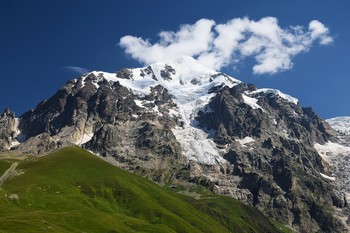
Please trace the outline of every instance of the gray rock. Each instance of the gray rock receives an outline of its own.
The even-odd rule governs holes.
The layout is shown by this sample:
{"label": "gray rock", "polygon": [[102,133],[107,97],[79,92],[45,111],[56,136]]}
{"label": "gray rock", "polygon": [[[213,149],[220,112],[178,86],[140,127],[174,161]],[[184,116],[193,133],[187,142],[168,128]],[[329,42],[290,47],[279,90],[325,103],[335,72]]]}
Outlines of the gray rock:
{"label": "gray rock", "polygon": [[171,76],[172,75],[176,74],[176,72],[174,68],[169,65],[165,65],[164,69],[160,71],[160,73],[161,77],[165,80],[170,80],[172,79]]}
{"label": "gray rock", "polygon": [[4,113],[0,114],[0,151],[4,151],[10,149],[11,145],[12,142],[15,141],[18,133],[17,130],[17,125],[14,112],[13,112],[8,108],[4,109]]}
{"label": "gray rock", "polygon": [[8,198],[12,201],[17,200],[19,200],[19,196],[16,194],[10,194]]}
{"label": "gray rock", "polygon": [[132,79],[133,75],[132,71],[130,69],[124,68],[125,69],[120,69],[122,70],[117,71],[116,76],[123,79]]}

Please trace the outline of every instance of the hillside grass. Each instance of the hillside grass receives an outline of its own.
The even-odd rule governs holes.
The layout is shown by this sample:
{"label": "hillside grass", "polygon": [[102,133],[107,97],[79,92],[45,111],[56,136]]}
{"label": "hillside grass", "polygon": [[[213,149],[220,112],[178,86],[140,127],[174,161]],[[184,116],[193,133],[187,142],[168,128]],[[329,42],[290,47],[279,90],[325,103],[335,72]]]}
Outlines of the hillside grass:
{"label": "hillside grass", "polygon": [[[260,212],[232,198],[214,195],[208,195],[199,200],[172,192],[134,174],[125,171],[111,165],[78,147],[69,147],[41,158],[24,160],[18,165],[17,170],[22,170],[23,174],[5,181],[0,190],[0,232],[30,233],[35,232],[87,232],[109,233],[124,232],[219,232],[257,232],[280,232]],[[0,161],[0,172],[5,170],[9,163]],[[18,200],[9,198],[11,194],[17,194]]]}
{"label": "hillside grass", "polygon": [[2,174],[11,166],[11,162],[6,160],[0,160],[0,178]]}

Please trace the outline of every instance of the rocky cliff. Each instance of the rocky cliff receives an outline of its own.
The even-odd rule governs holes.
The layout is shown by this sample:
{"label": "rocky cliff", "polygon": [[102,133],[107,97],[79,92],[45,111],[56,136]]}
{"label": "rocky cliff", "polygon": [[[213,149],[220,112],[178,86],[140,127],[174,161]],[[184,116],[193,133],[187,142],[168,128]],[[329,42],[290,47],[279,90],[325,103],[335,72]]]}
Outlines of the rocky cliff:
{"label": "rocky cliff", "polygon": [[16,139],[19,134],[18,127],[18,119],[15,118],[15,113],[8,108],[6,108],[4,112],[5,113],[0,114],[0,151],[3,151],[8,150],[13,146],[17,145],[17,143],[18,143]]}

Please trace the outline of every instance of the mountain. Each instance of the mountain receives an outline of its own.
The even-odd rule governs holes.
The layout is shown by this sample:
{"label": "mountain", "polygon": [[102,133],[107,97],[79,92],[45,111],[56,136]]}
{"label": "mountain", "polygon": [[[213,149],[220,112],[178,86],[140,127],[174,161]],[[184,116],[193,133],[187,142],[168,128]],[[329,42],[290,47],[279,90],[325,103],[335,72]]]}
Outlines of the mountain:
{"label": "mountain", "polygon": [[[5,169],[11,166],[13,172],[19,173],[1,185],[0,194],[0,232],[37,232],[110,232],[163,232],[266,232],[276,233],[281,232],[265,217],[251,207],[246,206],[231,198],[215,195],[207,195],[199,200],[172,192],[138,176],[122,170],[77,147],[68,147],[59,151],[37,159],[18,160],[0,160],[0,167]],[[232,209],[227,209],[228,205]]]}
{"label": "mountain", "polygon": [[233,197],[255,207],[266,215],[290,227],[296,232],[345,232],[349,229],[345,222],[347,218],[343,213],[347,213],[347,197],[335,176],[334,166],[324,155],[322,148],[332,145],[340,146],[337,133],[310,108],[303,108],[298,104],[298,100],[277,90],[264,88],[260,90],[251,84],[246,84],[223,73],[204,67],[191,57],[183,57],[172,61],[154,63],[144,68],[122,69],[115,73],[91,72],[70,81],[47,100],[38,104],[36,108],[25,113],[17,119],[7,115],[1,118],[12,122],[15,127],[5,131],[0,138],[4,141],[2,150],[12,149],[26,154],[44,154],[63,147],[76,144],[100,156],[114,165],[141,175],[162,185],[192,195],[197,195],[198,184],[215,193]]}

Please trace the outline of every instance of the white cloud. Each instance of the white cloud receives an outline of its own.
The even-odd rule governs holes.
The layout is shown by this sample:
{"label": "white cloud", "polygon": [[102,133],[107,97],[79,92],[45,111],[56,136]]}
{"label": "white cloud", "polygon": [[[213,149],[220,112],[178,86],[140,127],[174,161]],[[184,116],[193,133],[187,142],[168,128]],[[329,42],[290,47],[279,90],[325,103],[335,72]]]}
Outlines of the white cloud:
{"label": "white cloud", "polygon": [[67,66],[60,68],[67,71],[70,71],[80,75],[89,72],[87,71],[90,71],[85,68],[80,67],[76,66]]}
{"label": "white cloud", "polygon": [[312,20],[309,24],[307,29],[301,26],[291,26],[284,29],[279,26],[277,18],[271,17],[265,17],[257,21],[246,18],[235,18],[223,24],[216,24],[213,20],[205,19],[200,19],[194,24],[181,25],[178,31],[163,31],[158,34],[159,40],[155,43],[151,43],[149,40],[128,35],[121,38],[119,44],[124,49],[126,54],[144,64],[152,63],[157,61],[173,59],[183,55],[192,56],[202,63],[212,68],[218,69],[229,66],[235,67],[237,63],[248,57],[254,57],[256,64],[252,68],[254,74],[262,74],[266,73],[273,74],[285,70],[291,69],[293,66],[292,58],[300,53],[309,51],[313,44],[327,45],[333,42],[333,38],[329,34],[329,29],[323,24],[316,20]]}
{"label": "white cloud", "polygon": [[214,21],[206,19],[201,19],[193,25],[182,25],[178,32],[166,31],[159,33],[159,43],[152,44],[147,40],[138,37],[130,36],[125,36],[120,39],[120,44],[125,50],[125,52],[135,59],[142,63],[147,64],[157,61],[160,61],[165,59],[174,58],[184,55],[195,56],[200,54],[209,49],[211,43],[214,37],[212,30],[212,28],[215,23]]}
{"label": "white cloud", "polygon": [[333,42],[333,38],[329,36],[329,29],[325,27],[322,23],[316,20],[312,20],[309,24],[309,29],[311,32],[311,38],[316,38],[314,39],[320,38],[320,44],[325,45],[330,43]]}

